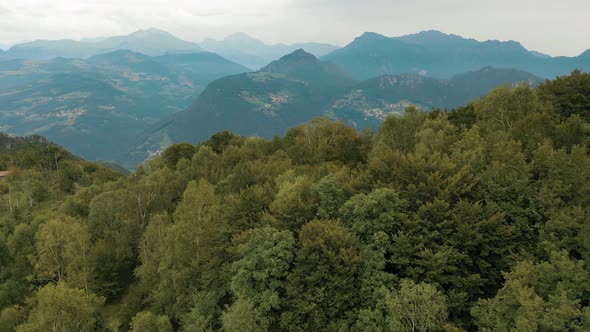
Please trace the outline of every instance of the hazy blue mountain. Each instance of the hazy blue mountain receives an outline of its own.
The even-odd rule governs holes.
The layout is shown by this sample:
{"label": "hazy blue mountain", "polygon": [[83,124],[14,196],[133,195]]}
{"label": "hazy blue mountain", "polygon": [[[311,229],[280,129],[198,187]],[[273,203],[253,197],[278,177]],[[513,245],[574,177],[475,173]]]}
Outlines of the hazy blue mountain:
{"label": "hazy blue mountain", "polygon": [[424,110],[435,108],[454,108],[465,105],[469,102],[486,94],[493,88],[503,85],[513,85],[522,83],[532,85],[540,84],[541,79],[529,73],[516,70],[486,67],[480,70],[458,75],[449,80],[440,80],[415,74],[393,75],[387,75],[364,81],[348,89],[342,96],[338,97],[328,109],[329,114],[359,128],[370,126],[375,128],[387,115],[394,113],[402,114],[408,106],[413,105]]}
{"label": "hazy blue mountain", "polygon": [[316,56],[317,57],[321,57],[341,47],[330,44],[311,42],[305,43],[296,43],[289,46],[293,49],[302,49]]}
{"label": "hazy blue mountain", "polygon": [[186,53],[168,54],[154,58],[156,61],[171,66],[173,66],[186,73],[192,73],[201,75],[206,74],[217,76],[238,73],[250,70],[248,68],[228,60],[217,54],[208,52],[201,52],[197,53]]}
{"label": "hazy blue mountain", "polygon": [[337,65],[331,62],[321,61],[311,54],[302,49],[298,49],[276,61],[274,61],[260,70],[260,72],[274,74],[285,75],[289,78],[303,81],[314,88],[319,93],[325,93],[330,94],[343,88],[349,86],[352,81],[351,75]]}
{"label": "hazy blue mountain", "polygon": [[153,57],[131,51],[121,50],[84,59],[57,58],[50,60],[16,60],[0,61],[0,130],[18,135],[41,134],[88,159],[113,160],[128,148],[126,144],[151,125],[174,113],[187,108],[211,81],[225,76],[244,72],[249,70],[212,53],[175,54]]}
{"label": "hazy blue mountain", "polygon": [[225,77],[211,83],[203,92],[192,106],[153,127],[142,136],[130,154],[135,162],[140,162],[148,156],[175,142],[185,141],[196,142],[207,138],[216,131],[228,130],[240,134],[267,137],[283,133],[289,128],[322,114],[324,109],[331,103],[333,97],[343,92],[345,88],[354,83],[346,72],[332,63],[320,61],[312,55],[302,50],[298,50],[268,65],[256,72]]}
{"label": "hazy blue mountain", "polygon": [[263,42],[244,33],[233,33],[222,40],[206,39],[199,45],[205,49],[217,53],[228,59],[254,69],[261,68],[270,62],[298,49],[302,49],[318,57],[322,56],[331,52],[338,48],[337,46],[319,43],[304,43],[291,45],[279,44],[268,45]]}
{"label": "hazy blue mountain", "polygon": [[106,69],[111,75],[105,79],[123,91],[148,101],[159,106],[160,113],[153,121],[158,120],[173,113],[183,110],[191,104],[210,82],[225,76],[249,71],[249,69],[225,59],[217,55],[205,52],[193,54],[171,54],[155,57],[151,57],[138,53],[127,51],[118,51],[90,58],[87,62]]}
{"label": "hazy blue mountain", "polygon": [[40,40],[26,43],[18,44],[12,47],[7,51],[7,55],[13,58],[32,59],[48,59],[56,57],[79,58],[86,58],[94,55],[111,52],[117,50],[130,50],[148,55],[162,55],[167,53],[192,52],[197,52],[202,50],[197,44],[191,43],[177,38],[165,31],[154,29],[148,29],[138,31],[128,35],[79,41],[71,40]]}
{"label": "hazy blue mountain", "polygon": [[590,60],[581,56],[577,57],[548,57],[535,52],[530,52],[519,43],[514,41],[503,42],[494,40],[482,42],[436,31],[426,31],[415,34],[391,38],[374,33],[365,33],[343,48],[326,55],[322,59],[333,61],[351,72],[356,79],[366,79],[383,75],[394,75],[408,73],[414,73],[439,78],[449,78],[457,74],[489,66],[497,68],[512,68],[530,72],[538,76],[547,78],[569,73],[576,68],[586,70],[590,69]]}
{"label": "hazy blue mountain", "polygon": [[365,33],[346,46],[323,57],[322,59],[332,61],[347,69],[355,79],[362,80],[387,74],[416,73],[423,71],[423,64],[433,62],[436,60],[435,56],[429,53],[424,47],[389,38],[375,33]]}

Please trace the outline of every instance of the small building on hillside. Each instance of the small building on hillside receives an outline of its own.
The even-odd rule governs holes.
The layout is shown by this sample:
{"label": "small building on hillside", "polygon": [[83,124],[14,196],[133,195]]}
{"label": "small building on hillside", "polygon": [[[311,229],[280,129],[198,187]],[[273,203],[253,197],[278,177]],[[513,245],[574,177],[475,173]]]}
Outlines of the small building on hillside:
{"label": "small building on hillside", "polygon": [[2,180],[7,177],[10,173],[10,171],[0,171],[0,180]]}

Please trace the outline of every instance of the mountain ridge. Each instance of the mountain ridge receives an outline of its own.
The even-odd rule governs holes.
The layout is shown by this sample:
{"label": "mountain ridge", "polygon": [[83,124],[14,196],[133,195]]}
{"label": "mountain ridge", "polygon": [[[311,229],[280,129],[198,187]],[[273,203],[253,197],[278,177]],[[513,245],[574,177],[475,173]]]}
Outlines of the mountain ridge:
{"label": "mountain ridge", "polygon": [[397,37],[388,37],[375,33],[364,33],[342,48],[322,57],[322,60],[329,60],[338,64],[352,73],[355,79],[362,80],[383,75],[393,75],[407,73],[415,73],[443,79],[448,79],[457,74],[478,69],[487,66],[492,66],[498,68],[512,68],[529,72],[544,78],[548,78],[566,74],[577,68],[584,70],[590,69],[590,61],[585,53],[577,57],[551,57],[538,52],[528,50],[520,43],[516,41],[503,41],[493,40],[479,41],[434,30],[428,30],[413,34]]}
{"label": "mountain ridge", "polygon": [[58,40],[39,40],[15,45],[6,51],[6,55],[13,58],[36,59],[48,59],[57,57],[78,58],[85,58],[104,53],[108,53],[113,51],[126,49],[152,56],[165,54],[171,52],[197,52],[203,50],[196,44],[182,40],[165,31],[152,28],[149,29],[136,31],[127,35],[109,37],[92,41],[78,41],[70,39]]}

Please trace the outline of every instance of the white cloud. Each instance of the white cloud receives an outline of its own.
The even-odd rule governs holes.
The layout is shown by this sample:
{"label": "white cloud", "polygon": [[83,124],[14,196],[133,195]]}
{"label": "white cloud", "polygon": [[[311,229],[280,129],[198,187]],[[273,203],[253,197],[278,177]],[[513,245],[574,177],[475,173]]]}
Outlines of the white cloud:
{"label": "white cloud", "polygon": [[546,52],[555,55],[577,55],[589,47],[586,36],[590,35],[590,25],[586,23],[590,7],[590,1],[584,0],[501,0],[491,1],[469,0],[403,0],[160,0],[0,0],[0,43],[12,43],[24,40],[94,37],[98,36],[124,34],[143,28],[152,27],[164,29],[182,38],[195,41],[208,37],[219,38],[236,31],[244,31],[270,42],[287,42],[318,41],[345,44],[364,31],[373,31],[392,36],[415,32],[426,29],[436,29],[478,39],[519,40],[528,48]]}

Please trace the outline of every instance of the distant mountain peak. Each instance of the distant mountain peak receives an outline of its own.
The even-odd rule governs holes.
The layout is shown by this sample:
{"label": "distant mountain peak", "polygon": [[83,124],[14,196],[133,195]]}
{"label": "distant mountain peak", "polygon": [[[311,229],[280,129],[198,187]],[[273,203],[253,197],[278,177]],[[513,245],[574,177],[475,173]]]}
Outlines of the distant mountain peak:
{"label": "distant mountain peak", "polygon": [[[217,53],[227,58],[236,60],[236,54],[238,58],[243,54],[250,54],[255,58],[259,52],[263,52],[270,46],[259,40],[243,32],[237,32],[227,36],[221,40],[208,38],[204,39],[201,43],[200,46],[206,50]],[[266,63],[262,62],[258,67]]]}
{"label": "distant mountain peak", "polygon": [[590,49],[587,50],[578,56],[581,58],[590,58]]}
{"label": "distant mountain peak", "polygon": [[355,39],[356,40],[385,40],[389,39],[389,38],[383,35],[373,32],[365,32],[360,36]]}
{"label": "distant mountain peak", "polygon": [[367,45],[391,41],[391,38],[385,36],[374,32],[365,32],[360,36],[355,38],[351,43],[346,46],[355,48],[358,47],[362,47],[363,45]]}
{"label": "distant mountain peak", "polygon": [[279,61],[285,62],[292,61],[300,61],[305,60],[309,61],[318,62],[319,60],[313,55],[300,48],[294,51],[293,52],[282,57]]}
{"label": "distant mountain peak", "polygon": [[413,34],[411,34],[392,38],[415,44],[424,44],[459,43],[461,42],[476,43],[476,41],[472,39],[467,39],[457,35],[453,34],[449,34],[442,32],[438,30],[426,30]]}
{"label": "distant mountain peak", "polygon": [[504,41],[496,40],[485,40],[487,41],[480,42],[480,45],[489,47],[493,47],[499,50],[509,50],[530,53],[521,43],[513,40]]}
{"label": "distant mountain peak", "polygon": [[278,60],[272,62],[260,70],[264,72],[269,72],[286,73],[291,71],[297,68],[315,68],[321,65],[322,62],[313,55],[307,52],[302,49],[299,49],[289,54],[285,55]]}
{"label": "distant mountain peak", "polygon": [[173,36],[168,32],[160,29],[154,28],[149,28],[147,29],[142,29],[137,31],[130,34],[130,36]]}
{"label": "distant mountain peak", "polygon": [[417,33],[416,35],[429,36],[452,36],[449,34],[445,33],[438,30],[431,29],[429,30],[424,30]]}
{"label": "distant mountain peak", "polygon": [[330,62],[325,62],[321,61],[311,54],[301,49],[297,50],[284,56],[278,60],[272,62],[260,70],[260,72],[274,73],[283,74],[292,79],[300,80],[317,84],[323,88],[340,88],[350,83],[351,79],[349,74],[340,67]]}

